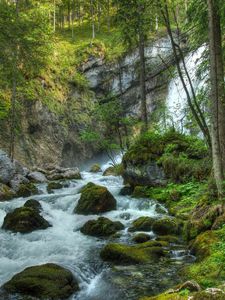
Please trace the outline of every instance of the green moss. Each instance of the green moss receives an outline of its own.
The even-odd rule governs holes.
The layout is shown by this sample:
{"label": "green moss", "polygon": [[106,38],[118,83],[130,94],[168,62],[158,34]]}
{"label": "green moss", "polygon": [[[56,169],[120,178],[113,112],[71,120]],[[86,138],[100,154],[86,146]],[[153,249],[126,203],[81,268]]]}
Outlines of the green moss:
{"label": "green moss", "polygon": [[24,205],[24,207],[32,208],[33,209],[38,211],[39,212],[40,212],[42,208],[40,203],[38,201],[31,199],[30,199],[26,201]]}
{"label": "green moss", "polygon": [[19,186],[19,190],[17,192],[16,196],[19,197],[28,197],[34,195],[38,193],[38,190],[36,186],[32,183],[27,183],[29,184],[22,184]]}
{"label": "green moss", "polygon": [[15,194],[7,185],[3,184],[0,183],[0,201],[5,201],[10,200],[15,197]]}
{"label": "green moss", "polygon": [[156,234],[163,235],[178,234],[179,228],[178,223],[176,219],[172,219],[172,218],[167,217],[165,218],[164,218],[156,220],[155,221],[153,224],[152,229]]}
{"label": "green moss", "polygon": [[123,171],[123,166],[122,164],[119,164],[115,165],[106,169],[103,174],[103,176],[118,176],[122,175]]}
{"label": "green moss", "polygon": [[101,168],[99,164],[95,164],[91,167],[90,172],[94,173],[101,172]]}
{"label": "green moss", "polygon": [[129,228],[130,233],[131,232],[138,231],[151,231],[152,227],[152,225],[154,222],[156,220],[150,217],[144,216],[142,217],[141,217],[133,221],[132,225],[133,226]]}
{"label": "green moss", "polygon": [[82,188],[81,192],[81,196],[75,209],[75,213],[88,215],[89,214],[96,214],[116,209],[116,201],[115,199],[110,192],[106,188],[102,186],[96,185],[90,182],[86,186]]}
{"label": "green moss", "polygon": [[143,243],[148,241],[152,238],[147,234],[143,233],[138,233],[140,234],[135,235],[132,240],[136,243]]}
{"label": "green moss", "polygon": [[10,281],[6,283],[3,287],[8,293],[13,294],[18,293],[24,295],[28,295],[36,297],[39,299],[44,299],[48,298],[55,299],[66,299],[75,292],[79,290],[79,287],[71,272],[61,267],[54,264],[48,264],[44,265],[38,266],[28,268],[13,277]]}
{"label": "green moss", "polygon": [[161,294],[156,296],[150,297],[145,297],[138,299],[141,300],[188,300],[188,295],[181,295],[178,293],[173,293],[171,294]]}
{"label": "green moss", "polygon": [[54,190],[63,188],[63,184],[59,182],[52,182],[48,183],[47,189],[48,193],[52,193],[53,191]]}
{"label": "green moss", "polygon": [[110,220],[104,217],[101,217],[96,220],[90,220],[86,223],[84,225],[80,230],[83,234],[99,237],[106,237],[114,234],[118,231],[123,230],[124,228],[123,224],[120,222],[113,222]]}

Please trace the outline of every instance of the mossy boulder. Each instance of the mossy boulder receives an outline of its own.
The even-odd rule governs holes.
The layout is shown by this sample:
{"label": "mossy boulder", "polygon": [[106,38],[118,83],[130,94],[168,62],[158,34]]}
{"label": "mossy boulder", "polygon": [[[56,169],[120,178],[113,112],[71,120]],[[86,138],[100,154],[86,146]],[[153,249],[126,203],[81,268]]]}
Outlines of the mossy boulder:
{"label": "mossy boulder", "polygon": [[15,194],[13,190],[11,189],[7,185],[0,183],[0,201],[5,201],[10,200],[15,197]]}
{"label": "mossy boulder", "polygon": [[161,245],[159,246],[154,246],[156,245],[149,242],[149,244],[145,243],[137,245],[130,246],[121,244],[112,243],[107,245],[101,250],[100,255],[103,260],[106,261],[112,262],[116,264],[134,264],[145,263],[153,261],[157,261],[162,257],[166,256],[166,252]]}
{"label": "mossy boulder", "polygon": [[79,290],[79,286],[77,281],[69,270],[55,264],[49,264],[51,263],[43,265],[30,267],[26,269],[20,273],[16,274],[11,280],[4,284],[3,289],[7,291],[7,293],[14,295],[14,294],[18,294],[26,296],[31,296],[40,299],[51,299],[53,300],[66,299]]}
{"label": "mossy boulder", "polygon": [[149,297],[145,297],[138,299],[140,300],[188,300],[188,295],[180,295],[180,293],[174,293],[170,294],[172,293],[164,293],[156,296]]}
{"label": "mossy boulder", "polygon": [[164,218],[156,220],[155,221],[152,226],[152,230],[157,234],[160,235],[164,235],[177,234],[179,229],[179,226],[176,220],[171,218],[167,217],[165,218]]}
{"label": "mossy boulder", "polygon": [[136,243],[144,243],[150,240],[151,239],[150,235],[144,233],[140,233],[136,235],[135,235],[132,240]]}
{"label": "mossy boulder", "polygon": [[195,257],[196,255],[198,260],[201,260],[205,258],[210,255],[211,251],[211,246],[218,241],[218,239],[216,235],[213,231],[207,231],[203,233],[202,233],[199,235],[197,237],[192,243],[191,241],[190,247],[191,253],[195,255]]}
{"label": "mossy boulder", "polygon": [[153,223],[154,223],[155,219],[154,219],[150,217],[144,216],[139,218],[134,221],[133,220],[132,227],[129,228],[130,233],[131,232],[140,231],[151,231]]}
{"label": "mossy boulder", "polygon": [[110,192],[104,187],[90,182],[86,186],[82,188],[81,192],[81,196],[75,209],[74,212],[78,214],[82,214],[86,215],[93,214],[97,214],[109,211],[116,209],[116,200]]}
{"label": "mossy boulder", "polygon": [[165,235],[163,236],[159,236],[155,239],[158,241],[165,241],[169,243],[177,243],[179,242],[179,238],[177,236],[171,235]]}
{"label": "mossy boulder", "polygon": [[96,220],[90,220],[86,223],[84,225],[80,230],[83,234],[92,236],[101,237],[107,237],[112,235],[116,233],[116,232],[124,229],[124,225],[120,222],[114,222],[105,217],[101,217]]}
{"label": "mossy boulder", "polygon": [[99,164],[95,164],[91,166],[90,171],[90,172],[95,173],[101,172],[102,171],[100,165]]}
{"label": "mossy boulder", "polygon": [[48,193],[53,193],[53,190],[55,190],[63,188],[63,184],[59,182],[55,181],[51,181],[53,182],[49,182],[47,188]]}
{"label": "mossy boulder", "polygon": [[46,229],[51,226],[38,212],[37,210],[29,207],[22,207],[16,209],[5,216],[2,228],[13,232],[28,233],[29,233],[36,230]]}
{"label": "mossy boulder", "polygon": [[116,164],[116,165],[109,167],[103,172],[103,176],[118,176],[122,175],[124,170],[123,169],[123,165],[121,164]]}
{"label": "mossy boulder", "polygon": [[24,207],[32,208],[33,209],[39,212],[42,210],[42,206],[41,205],[37,200],[30,199],[26,201],[24,205]]}
{"label": "mossy boulder", "polygon": [[38,190],[34,183],[29,183],[27,184],[22,184],[20,185],[18,190],[16,194],[17,197],[28,197],[33,195],[38,194]]}

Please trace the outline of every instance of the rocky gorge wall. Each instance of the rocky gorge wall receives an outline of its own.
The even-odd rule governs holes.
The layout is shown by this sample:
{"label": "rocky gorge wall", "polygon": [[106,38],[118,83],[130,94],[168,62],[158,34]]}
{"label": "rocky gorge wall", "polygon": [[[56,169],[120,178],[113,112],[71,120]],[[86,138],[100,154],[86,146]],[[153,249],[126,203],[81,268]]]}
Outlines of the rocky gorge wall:
{"label": "rocky gorge wall", "polygon": [[[23,101],[22,106],[23,108],[20,113],[20,120],[17,131],[17,137],[15,149],[15,158],[28,166],[45,166],[49,164],[67,166],[74,166],[91,157],[98,152],[97,146],[86,144],[80,140],[80,135],[81,131],[86,128],[87,124],[95,126],[101,126],[101,124],[97,125],[91,114],[94,103],[110,94],[115,95],[121,99],[126,114],[140,117],[140,103],[138,59],[138,51],[136,50],[126,55],[118,62],[109,63],[103,58],[90,57],[81,67],[81,71],[85,76],[88,82],[89,91],[84,93],[76,87],[71,85],[67,96],[57,112],[48,107],[41,98],[35,101]],[[148,112],[151,113],[166,99],[168,87],[168,77],[166,71],[169,65],[174,64],[170,43],[168,38],[164,37],[154,42],[149,43],[145,50],[146,55],[147,75],[146,81]],[[1,130],[0,133],[0,147],[7,152],[9,148],[9,121],[0,121]],[[167,64],[162,63],[162,58]]]}

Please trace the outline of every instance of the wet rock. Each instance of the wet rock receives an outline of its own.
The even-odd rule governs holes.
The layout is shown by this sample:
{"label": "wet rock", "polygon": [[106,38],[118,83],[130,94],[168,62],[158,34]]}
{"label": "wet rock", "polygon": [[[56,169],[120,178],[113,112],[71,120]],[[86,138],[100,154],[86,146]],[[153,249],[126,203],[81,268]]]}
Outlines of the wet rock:
{"label": "wet rock", "polygon": [[13,190],[9,188],[10,187],[4,184],[0,183],[0,201],[5,201],[10,200],[15,197],[15,194]]}
{"label": "wet rock", "polygon": [[48,172],[47,179],[51,181],[54,180],[70,180],[74,179],[76,180],[81,179],[81,175],[79,169],[77,168],[67,168],[55,167],[54,169]]}
{"label": "wet rock", "polygon": [[69,270],[55,264],[49,264],[51,263],[43,265],[30,267],[19,273],[14,276],[11,280],[4,284],[3,289],[8,293],[13,295],[16,294],[35,297],[39,299],[51,299],[53,300],[66,299],[79,290],[79,286],[77,281]]}
{"label": "wet rock", "polygon": [[110,211],[116,209],[116,201],[112,194],[105,187],[101,186],[95,184],[90,182],[86,186],[82,188],[81,192],[81,196],[76,207],[74,211],[75,213],[87,215],[90,214],[96,214],[105,212]]}
{"label": "wet rock", "polygon": [[136,243],[143,243],[149,241],[151,239],[150,235],[144,233],[140,233],[136,235],[135,235],[132,240]]}
{"label": "wet rock", "polygon": [[155,244],[150,242],[146,242],[148,243],[138,244],[140,245],[131,246],[120,244],[109,244],[107,245],[101,250],[100,255],[103,260],[112,262],[116,264],[135,264],[144,263],[152,261],[156,261],[160,259],[162,257],[166,256],[166,251],[160,246],[155,246]]}
{"label": "wet rock", "polygon": [[12,189],[16,192],[18,192],[18,189],[19,191],[21,185],[24,185],[29,184],[29,180],[25,177],[23,175],[17,174],[16,174],[10,182],[9,184]]}
{"label": "wet rock", "polygon": [[95,164],[91,166],[90,172],[95,173],[101,172],[102,171],[100,165],[99,164]]}
{"label": "wet rock", "polygon": [[32,208],[33,209],[37,211],[38,212],[40,212],[42,210],[42,206],[41,205],[37,200],[30,199],[26,201],[24,205],[24,207]]}
{"label": "wet rock", "polygon": [[120,191],[120,195],[123,196],[132,195],[133,191],[133,188],[131,186],[127,185],[123,187]]}
{"label": "wet rock", "polygon": [[180,285],[176,288],[176,292],[178,292],[184,290],[189,290],[191,292],[196,292],[201,291],[201,288],[199,284],[195,281],[191,280],[192,281],[187,281]]}
{"label": "wet rock", "polygon": [[8,156],[4,151],[0,150],[0,183],[7,184],[8,184],[15,174],[15,167]]}
{"label": "wet rock", "polygon": [[176,220],[171,218],[165,217],[167,218],[164,218],[156,220],[155,221],[152,226],[152,230],[157,234],[160,235],[164,235],[177,234],[178,232],[179,227]]}
{"label": "wet rock", "polygon": [[36,230],[46,229],[51,226],[38,212],[37,210],[30,207],[22,207],[16,209],[5,216],[2,228],[13,232],[28,233],[29,233]]}
{"label": "wet rock", "polygon": [[139,218],[134,221],[133,221],[132,225],[133,226],[128,229],[130,232],[141,231],[151,231],[153,223],[154,223],[155,219],[154,219],[150,217],[144,216]]}
{"label": "wet rock", "polygon": [[53,190],[55,190],[63,188],[63,184],[59,182],[50,182],[47,187],[48,194],[49,193],[53,193]]}
{"label": "wet rock", "polygon": [[124,213],[123,213],[119,215],[120,217],[121,218],[125,220],[129,220],[131,218],[131,214],[126,212]]}
{"label": "wet rock", "polygon": [[171,235],[168,235],[164,236],[159,236],[155,239],[158,241],[165,241],[171,243],[178,243],[179,241],[178,237]]}
{"label": "wet rock", "polygon": [[43,183],[47,181],[47,180],[46,176],[42,173],[38,171],[34,171],[36,172],[32,172],[27,175],[28,179],[32,181],[32,182],[39,183]]}
{"label": "wet rock", "polygon": [[32,183],[27,183],[29,184],[22,184],[20,185],[16,194],[17,197],[28,197],[33,195],[38,194],[38,190],[36,186]]}
{"label": "wet rock", "polygon": [[116,232],[124,229],[124,225],[120,222],[114,222],[105,217],[101,217],[96,220],[91,220],[84,224],[84,225],[80,230],[83,234],[92,236],[101,237],[106,237],[111,236],[111,235],[116,233]]}

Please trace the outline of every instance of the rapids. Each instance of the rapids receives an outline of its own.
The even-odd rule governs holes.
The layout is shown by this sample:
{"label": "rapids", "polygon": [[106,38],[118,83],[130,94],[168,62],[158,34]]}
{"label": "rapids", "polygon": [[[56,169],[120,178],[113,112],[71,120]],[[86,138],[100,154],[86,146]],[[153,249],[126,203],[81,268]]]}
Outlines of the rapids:
{"label": "rapids", "polygon": [[[72,297],[73,300],[97,300],[130,299],[136,299],[146,294],[154,294],[172,286],[179,281],[178,271],[180,266],[192,260],[191,256],[185,250],[183,245],[174,245],[174,250],[171,249],[171,256],[167,261],[143,266],[120,266],[113,268],[100,260],[99,251],[108,241],[84,235],[78,230],[87,220],[97,218],[97,215],[86,216],[74,214],[73,211],[80,196],[79,191],[82,186],[91,181],[107,187],[117,200],[117,210],[103,214],[112,220],[121,221],[126,227],[121,237],[113,241],[119,242],[130,243],[133,233],[129,233],[127,229],[133,220],[141,216],[150,216],[156,218],[160,217],[156,210],[158,204],[155,200],[133,198],[119,195],[120,190],[123,186],[122,177],[104,176],[100,173],[94,174],[83,170],[81,180],[67,182],[69,187],[58,190],[53,194],[47,194],[45,184],[39,185],[42,194],[30,198],[38,200],[43,208],[42,214],[53,226],[45,230],[36,231],[29,234],[11,233],[0,229],[0,285],[4,284],[15,274],[27,267],[49,262],[58,264],[70,269],[78,280],[81,288],[80,292]],[[0,203],[0,227],[7,212],[23,205],[28,198],[20,198]],[[106,163],[101,167],[104,171],[110,164]],[[168,211],[162,207],[166,213]],[[15,299],[20,299],[17,295]],[[151,232],[152,237],[155,233]]]}

